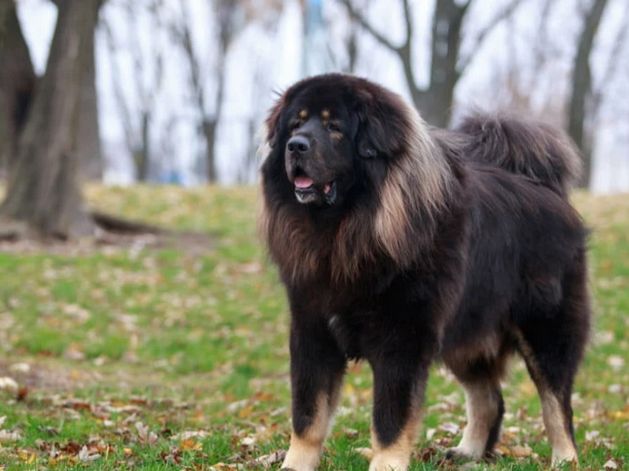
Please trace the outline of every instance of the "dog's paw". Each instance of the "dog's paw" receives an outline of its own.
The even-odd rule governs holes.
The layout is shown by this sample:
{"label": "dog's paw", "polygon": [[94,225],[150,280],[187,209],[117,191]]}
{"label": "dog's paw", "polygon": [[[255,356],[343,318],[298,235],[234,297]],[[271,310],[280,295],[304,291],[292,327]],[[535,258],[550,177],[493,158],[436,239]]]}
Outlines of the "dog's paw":
{"label": "dog's paw", "polygon": [[446,451],[446,459],[454,461],[476,461],[481,459],[483,455],[482,452],[478,453],[472,450],[459,446],[450,448]]}
{"label": "dog's paw", "polygon": [[563,454],[553,453],[551,465],[552,469],[561,469],[567,466],[569,470],[578,467],[578,458],[576,452]]}
{"label": "dog's paw", "polygon": [[369,471],[406,471],[408,468],[408,459],[387,457],[380,456],[376,454],[370,462]]}

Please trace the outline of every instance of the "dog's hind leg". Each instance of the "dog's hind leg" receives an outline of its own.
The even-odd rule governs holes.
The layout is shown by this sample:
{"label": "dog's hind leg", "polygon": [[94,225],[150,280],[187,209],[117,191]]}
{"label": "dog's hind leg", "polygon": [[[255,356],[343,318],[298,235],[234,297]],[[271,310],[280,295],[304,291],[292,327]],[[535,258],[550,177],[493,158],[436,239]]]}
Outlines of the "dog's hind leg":
{"label": "dog's hind leg", "polygon": [[504,412],[504,404],[500,387],[500,379],[503,373],[506,353],[501,353],[500,357],[491,359],[479,358],[474,361],[461,363],[454,365],[449,365],[464,388],[466,400],[467,423],[461,440],[458,446],[448,450],[448,457],[453,458],[459,457],[477,460],[490,454],[499,438],[502,419]]}
{"label": "dog's hind leg", "polygon": [[466,402],[467,424],[464,430],[462,438],[458,446],[448,451],[451,457],[459,455],[474,459],[479,459],[492,450],[499,437],[501,423],[504,410],[504,404],[499,385],[480,381],[471,383],[464,383]]}
{"label": "dog's hind leg", "polygon": [[[577,455],[574,437],[570,399],[572,387],[573,374],[567,371],[571,366],[561,363],[557,358],[550,360],[545,352],[539,348],[534,350],[524,336],[521,337],[519,349],[525,360],[529,373],[536,385],[541,402],[544,425],[552,448],[552,460],[554,465],[564,461],[577,461]],[[564,374],[559,374],[555,371],[549,370],[564,370]]]}
{"label": "dog's hind leg", "polygon": [[562,285],[562,297],[559,303],[554,306],[536,306],[537,310],[521,322],[518,334],[518,348],[526,363],[530,375],[535,383],[541,400],[544,424],[552,447],[552,461],[554,466],[564,461],[578,462],[574,436],[571,401],[571,395],[574,378],[586,344],[589,328],[589,306],[585,270],[578,266],[572,271],[568,271]]}
{"label": "dog's hind leg", "polygon": [[[533,335],[532,331],[523,331],[519,340],[519,350],[525,361],[530,375],[536,385],[541,402],[544,425],[552,448],[552,461],[555,466],[563,461],[574,462],[578,461],[572,419],[571,396],[573,380],[576,370],[576,362],[565,349],[566,339],[562,339],[559,333],[549,334],[556,330],[551,328],[548,335],[537,332]],[[546,337],[546,343],[541,341],[540,337]]]}

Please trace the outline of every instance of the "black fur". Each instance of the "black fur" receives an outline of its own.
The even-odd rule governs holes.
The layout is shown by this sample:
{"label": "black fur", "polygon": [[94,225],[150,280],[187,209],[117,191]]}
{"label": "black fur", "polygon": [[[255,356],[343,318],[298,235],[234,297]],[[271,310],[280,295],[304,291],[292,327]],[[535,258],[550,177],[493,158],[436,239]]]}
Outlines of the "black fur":
{"label": "black fur", "polygon": [[[409,108],[394,94],[365,80],[343,75],[326,75],[299,82],[282,96],[268,118],[270,152],[262,168],[265,208],[262,229],[289,295],[291,311],[291,365],[294,433],[302,435],[312,422],[316,394],[330,394],[341,379],[347,358],[367,359],[374,371],[374,429],[382,447],[395,442],[414,410],[420,406],[430,363],[441,358],[462,381],[487,381],[498,385],[511,352],[530,352],[527,362],[537,384],[555,391],[563,402],[567,427],[572,435],[570,396],[573,379],[584,350],[589,328],[589,305],[586,278],[586,230],[565,195],[574,176],[576,155],[569,144],[556,130],[512,119],[476,117],[465,121],[456,132],[430,131],[409,119]],[[339,169],[339,201],[335,204],[301,205],[295,199],[293,183],[285,168],[287,137],[300,132],[300,123],[290,131],[288,123],[304,107],[315,117],[324,108],[343,121],[343,140],[333,143],[319,163],[329,170],[332,158]],[[405,164],[413,172],[398,191],[405,198],[406,226],[384,228],[384,242],[375,235],[378,211],[387,203],[383,185]],[[440,194],[422,195],[426,165],[443,166]],[[499,409],[485,449],[489,454],[497,440],[504,406],[498,387]],[[330,180],[331,172],[309,175],[316,183]],[[432,149],[431,160],[416,154],[418,148]],[[327,139],[325,131],[317,131],[315,144]],[[488,339],[497,345],[487,350]]]}

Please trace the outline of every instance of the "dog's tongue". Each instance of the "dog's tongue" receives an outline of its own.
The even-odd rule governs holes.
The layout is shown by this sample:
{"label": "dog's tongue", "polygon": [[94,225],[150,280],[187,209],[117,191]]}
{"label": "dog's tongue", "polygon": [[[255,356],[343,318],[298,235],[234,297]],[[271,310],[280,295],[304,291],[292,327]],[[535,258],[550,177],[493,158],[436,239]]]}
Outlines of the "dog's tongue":
{"label": "dog's tongue", "polygon": [[294,184],[296,188],[305,189],[311,187],[314,183],[312,179],[308,177],[300,176],[295,178],[294,183]]}

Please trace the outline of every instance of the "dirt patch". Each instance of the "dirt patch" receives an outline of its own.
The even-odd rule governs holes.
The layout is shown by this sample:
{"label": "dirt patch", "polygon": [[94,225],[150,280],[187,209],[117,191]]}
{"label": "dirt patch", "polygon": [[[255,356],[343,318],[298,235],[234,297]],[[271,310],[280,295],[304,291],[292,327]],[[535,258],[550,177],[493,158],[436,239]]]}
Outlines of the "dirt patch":
{"label": "dirt patch", "polygon": [[70,256],[77,256],[89,254],[100,251],[106,252],[121,251],[137,253],[143,250],[151,250],[174,249],[188,255],[197,256],[205,254],[212,251],[215,245],[213,237],[207,234],[188,232],[177,232],[143,233],[138,234],[118,232],[108,232],[102,231],[94,237],[69,241],[55,240],[43,240],[24,238],[13,240],[0,240],[0,252],[11,253],[24,253],[28,254],[41,253]]}
{"label": "dirt patch", "polygon": [[56,391],[57,392],[73,390],[84,386],[98,380],[96,373],[76,370],[45,362],[29,361],[9,363],[5,362],[0,362],[0,378],[4,379],[5,388],[9,393],[13,389],[10,385],[10,380],[13,380],[17,386],[14,392],[17,394],[24,394],[36,390]]}

